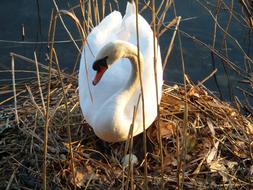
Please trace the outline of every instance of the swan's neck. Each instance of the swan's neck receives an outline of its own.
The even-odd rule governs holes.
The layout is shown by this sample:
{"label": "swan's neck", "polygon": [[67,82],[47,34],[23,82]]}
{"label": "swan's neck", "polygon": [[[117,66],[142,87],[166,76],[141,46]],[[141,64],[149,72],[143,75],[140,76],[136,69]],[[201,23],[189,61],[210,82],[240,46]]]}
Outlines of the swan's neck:
{"label": "swan's neck", "polygon": [[[132,67],[130,76],[128,81],[125,87],[122,91],[121,95],[127,94],[129,98],[136,90],[140,85],[139,68],[138,63],[138,59],[137,55],[129,55],[127,58],[129,59]],[[140,67],[143,68],[143,63],[144,62],[140,61]]]}
{"label": "swan's neck", "polygon": [[[118,59],[125,58],[129,59],[131,66],[131,71],[130,76],[127,83],[109,99],[107,101],[104,105],[107,108],[102,107],[102,111],[103,110],[109,109],[107,116],[94,119],[94,121],[98,127],[94,129],[97,135],[103,139],[107,139],[113,142],[117,141],[121,141],[127,139],[129,129],[132,122],[133,109],[135,108],[132,106],[137,104],[140,88],[140,79],[139,74],[142,74],[144,69],[144,60],[142,55],[140,52],[140,66],[138,63],[138,52],[137,47],[129,43],[121,41],[117,41],[106,46],[106,47],[103,51],[107,50],[113,53],[108,59],[108,62],[111,64],[115,63]],[[123,64],[126,62],[118,63],[119,64]],[[118,73],[119,75],[122,73]]]}
{"label": "swan's neck", "polygon": [[[118,93],[118,96],[116,106],[117,106],[116,109],[118,113],[122,114],[126,111],[126,107],[129,103],[133,96],[136,96],[137,98],[136,93],[138,91],[140,91],[140,78],[139,74],[142,73],[144,67],[143,58],[142,54],[140,52],[140,65],[138,64],[138,60],[137,47],[128,47],[124,52],[126,53],[121,57],[124,58],[128,58],[131,64],[131,73],[127,83],[126,84]],[[137,104],[137,100],[136,98],[136,102]],[[131,113],[127,113],[130,114],[131,116]],[[140,68],[140,73],[139,71]],[[127,110],[130,111],[132,110]]]}

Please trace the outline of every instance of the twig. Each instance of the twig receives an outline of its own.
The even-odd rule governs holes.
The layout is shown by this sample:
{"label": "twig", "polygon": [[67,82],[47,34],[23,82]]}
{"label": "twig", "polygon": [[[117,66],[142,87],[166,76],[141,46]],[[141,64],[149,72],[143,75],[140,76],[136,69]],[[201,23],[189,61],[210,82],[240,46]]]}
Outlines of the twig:
{"label": "twig", "polygon": [[176,35],[178,33],[178,29],[181,19],[180,15],[178,18],[177,16],[177,21],[176,25],[175,30],[173,33],[172,39],[171,39],[169,47],[167,51],[166,56],[164,60],[163,69],[164,70],[166,66],[171,53],[173,48]]}
{"label": "twig", "polygon": [[[51,85],[51,76],[52,74],[51,69],[52,71],[53,53],[54,43],[52,43],[51,46],[50,52],[50,56],[48,72],[48,82],[47,97],[46,112],[46,116],[44,130],[44,144],[43,167],[43,189],[46,190],[47,188],[47,157],[48,139],[48,131],[50,119],[49,114],[50,116],[49,109],[50,105]],[[55,15],[54,19],[52,35],[52,42],[54,42],[55,33],[56,25],[56,17]]]}
{"label": "twig", "polygon": [[[184,98],[184,111],[182,135],[179,136],[181,136],[181,144],[178,137],[179,133],[177,133],[177,143],[180,143],[177,147],[178,157],[178,166],[177,170],[178,185],[178,189],[183,189],[184,187],[185,173],[184,175],[185,170],[185,166],[186,146],[186,139],[188,124],[188,97],[186,84],[186,80],[187,76],[186,77],[184,58],[182,46],[181,34],[179,33],[178,32],[178,37],[180,50],[181,64],[183,74],[184,88],[185,93]],[[175,3],[173,0],[173,5],[175,14],[176,14],[176,10]],[[180,144],[182,145],[181,146],[183,147],[180,147]]]}
{"label": "twig", "polygon": [[7,186],[6,186],[5,190],[9,190],[11,187],[11,185],[15,176],[16,173],[19,167],[16,167],[13,172],[11,176]]}
{"label": "twig", "polygon": [[15,76],[15,71],[14,73],[15,67],[15,59],[13,55],[14,54],[11,54],[11,58],[12,70],[12,78],[13,90],[14,100],[15,114],[17,125],[19,125],[19,119],[17,107],[17,98],[16,91]]}
{"label": "twig", "polygon": [[29,86],[25,85],[28,92],[30,96],[33,103],[39,112],[40,112],[41,116],[43,116],[44,118],[45,114],[45,113],[42,112],[35,100],[33,94],[32,96],[31,88]]}
{"label": "twig", "polygon": [[44,112],[44,116],[46,113],[46,111],[44,99],[41,86],[40,78],[40,74],[37,60],[36,52],[34,52],[35,63],[36,67],[36,71],[38,83],[39,90],[41,99]]}
{"label": "twig", "polygon": [[74,189],[76,189],[76,174],[74,164],[74,159],[72,145],[71,133],[70,126],[70,119],[69,112],[70,114],[68,107],[68,101],[66,95],[67,92],[66,91],[65,93],[63,80],[61,76],[61,71],[59,65],[58,58],[55,50],[53,47],[53,51],[52,49],[55,58],[55,62],[57,67],[58,74],[59,80],[60,78],[62,92],[64,100],[65,107],[67,118],[67,127],[68,139],[70,155],[71,168],[73,175]]}
{"label": "twig", "polygon": [[142,107],[143,125],[143,140],[144,158],[144,189],[148,189],[147,174],[148,174],[147,167],[147,147],[146,136],[145,119],[145,110],[144,93],[142,79],[142,75],[140,65],[140,48],[139,35],[139,31],[138,14],[138,0],[135,0],[136,16],[136,26],[137,44],[137,49],[138,63],[139,77],[140,81],[141,93]]}
{"label": "twig", "polygon": [[162,139],[161,135],[160,122],[160,107],[158,91],[157,71],[157,51],[158,41],[156,38],[156,19],[155,21],[156,15],[155,0],[153,0],[152,3],[152,13],[153,31],[153,44],[154,62],[154,68],[155,86],[156,95],[157,115],[157,121],[156,121],[158,129],[159,145],[160,153],[161,171],[161,189],[163,190],[164,188],[164,169],[163,148]]}
{"label": "twig", "polygon": [[[139,102],[140,98],[140,96],[137,103],[137,106],[136,107],[134,106],[132,121],[132,125],[131,123],[130,128],[127,142],[131,142],[130,143],[126,143],[126,149],[128,144],[129,144],[129,152],[128,169],[127,182],[126,187],[125,189],[128,190],[129,188],[129,180],[130,182],[130,186],[131,188],[129,189],[134,189],[133,186],[133,167],[132,158],[133,150],[132,152],[133,148],[133,134],[134,124],[137,112]],[[127,155],[126,153],[125,155]],[[124,189],[124,185],[123,188]]]}
{"label": "twig", "polygon": [[201,86],[214,75],[216,75],[214,74],[218,71],[217,68],[215,70],[211,72],[208,76],[198,83],[197,86]]}
{"label": "twig", "polygon": [[[217,22],[214,22],[214,27],[212,37],[212,48],[215,49],[216,44],[217,28]],[[214,76],[214,80],[217,88],[219,92],[220,98],[223,99],[223,95],[217,78],[216,73]],[[216,5],[215,21],[216,20],[217,20],[221,7],[221,1],[219,0],[217,0]],[[211,53],[211,61],[213,69],[214,70],[216,69],[216,65],[215,54],[212,50],[210,53]]]}
{"label": "twig", "polygon": [[[62,15],[59,15],[61,22],[64,28],[68,34],[70,38],[79,52],[81,53],[80,49],[79,48],[71,34],[64,22],[61,16]],[[57,3],[56,4],[55,0],[53,0],[54,5],[57,11],[58,13],[59,11],[59,9]]]}

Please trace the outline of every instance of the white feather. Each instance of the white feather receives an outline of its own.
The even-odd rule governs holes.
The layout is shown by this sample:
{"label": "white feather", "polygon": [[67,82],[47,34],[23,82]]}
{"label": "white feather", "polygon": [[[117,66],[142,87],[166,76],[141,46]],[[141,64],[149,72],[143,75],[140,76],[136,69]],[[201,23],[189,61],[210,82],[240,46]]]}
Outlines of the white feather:
{"label": "white feather", "polygon": [[[137,90],[135,94],[130,99],[129,103],[124,109],[124,115],[116,114],[117,106],[120,107],[120,98],[124,101],[124,97],[118,97],[118,93],[123,86],[125,86],[129,79],[131,71],[131,65],[129,60],[125,58],[120,59],[107,70],[99,83],[95,86],[92,85],[92,80],[95,76],[95,72],[92,68],[95,59],[102,47],[109,43],[118,40],[124,41],[136,46],[137,42],[136,33],[136,26],[135,4],[127,3],[126,13],[123,18],[118,11],[114,11],[104,18],[99,25],[95,27],[87,37],[87,43],[85,44],[80,63],[79,76],[79,92],[81,108],[84,116],[87,121],[91,126],[99,137],[105,141],[114,142],[126,140],[128,135],[133,114],[133,109],[139,96],[140,90]],[[145,125],[147,129],[150,126],[157,116],[155,83],[154,72],[154,61],[153,38],[153,33],[147,21],[140,15],[138,15],[139,23],[139,33],[140,51],[144,59],[144,69],[142,75],[145,104]],[[158,45],[157,60],[157,69],[156,67],[158,86],[158,98],[160,102],[161,97],[163,78],[160,50]],[[135,123],[134,136],[142,132],[143,132],[142,121],[142,114],[141,103],[140,103]],[[85,63],[87,64],[88,70],[88,77],[86,74]],[[93,100],[92,102],[89,93],[89,87],[91,91]]]}

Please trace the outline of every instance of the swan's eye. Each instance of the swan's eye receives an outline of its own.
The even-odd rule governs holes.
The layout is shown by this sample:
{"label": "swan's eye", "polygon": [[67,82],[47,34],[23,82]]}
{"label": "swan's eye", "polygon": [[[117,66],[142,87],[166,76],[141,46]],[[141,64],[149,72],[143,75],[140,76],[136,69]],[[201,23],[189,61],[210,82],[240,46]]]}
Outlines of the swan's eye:
{"label": "swan's eye", "polygon": [[99,71],[100,67],[95,61],[93,65],[93,70],[98,71]]}
{"label": "swan's eye", "polygon": [[99,71],[101,66],[104,67],[108,68],[107,61],[108,56],[107,56],[103,58],[95,61],[93,64],[93,70],[98,71]]}

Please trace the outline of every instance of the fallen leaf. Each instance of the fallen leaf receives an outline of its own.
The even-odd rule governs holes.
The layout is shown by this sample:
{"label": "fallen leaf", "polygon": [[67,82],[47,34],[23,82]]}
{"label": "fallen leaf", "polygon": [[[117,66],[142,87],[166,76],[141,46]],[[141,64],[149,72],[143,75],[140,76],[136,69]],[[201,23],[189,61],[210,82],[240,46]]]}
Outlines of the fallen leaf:
{"label": "fallen leaf", "polygon": [[248,130],[246,130],[248,134],[249,134],[253,135],[253,124],[247,120],[246,121],[247,125],[246,123],[246,129]]}
{"label": "fallen leaf", "polygon": [[227,169],[223,163],[222,163],[220,159],[218,160],[213,160],[209,165],[209,169],[210,167],[211,172],[218,172],[222,177],[224,183],[228,182],[229,178],[230,177],[226,174],[228,173]]}
{"label": "fallen leaf", "polygon": [[232,146],[233,153],[237,156],[241,158],[246,158],[249,156],[245,153],[248,151],[246,151],[248,148],[245,142],[237,140],[236,139],[236,143],[234,144],[237,144]]}
{"label": "fallen leaf", "polygon": [[214,146],[209,153],[207,159],[207,164],[210,164],[216,156],[217,154],[219,143],[219,141],[217,141]]}
{"label": "fallen leaf", "polygon": [[174,134],[175,136],[176,131],[176,127],[175,123],[171,122],[164,122],[160,124],[161,137],[164,138],[169,138],[173,136]]}
{"label": "fallen leaf", "polygon": [[196,139],[197,139],[195,134],[190,134],[188,133],[185,138],[185,141],[186,149],[188,153],[192,152],[192,151],[195,147],[197,143],[196,144]]}
{"label": "fallen leaf", "polygon": [[73,175],[70,175],[71,179],[71,183],[76,185],[76,186],[80,188],[80,187],[84,187],[86,180],[87,177],[85,176],[87,175],[86,170],[82,167],[78,167],[77,169],[76,167],[75,174],[75,184],[74,182]]}
{"label": "fallen leaf", "polygon": [[210,120],[211,119],[207,119],[207,125],[210,130],[210,131],[213,137],[214,135],[215,137],[215,132],[213,124]]}
{"label": "fallen leaf", "polygon": [[226,162],[227,167],[231,170],[233,170],[235,166],[239,165],[238,164],[237,162],[229,161]]}
{"label": "fallen leaf", "polygon": [[201,161],[198,165],[198,167],[194,170],[193,174],[198,175],[201,170],[201,168],[205,160],[206,160],[204,156]]}
{"label": "fallen leaf", "polygon": [[193,98],[195,97],[196,98],[200,98],[200,95],[198,90],[194,87],[192,87],[189,91],[189,96]]}
{"label": "fallen leaf", "polygon": [[92,167],[88,165],[84,167],[80,165],[75,167],[75,183],[74,181],[72,172],[69,176],[70,180],[73,185],[75,185],[80,188],[86,186],[87,181],[89,181],[95,178],[96,176],[94,172],[94,168],[92,168]]}

